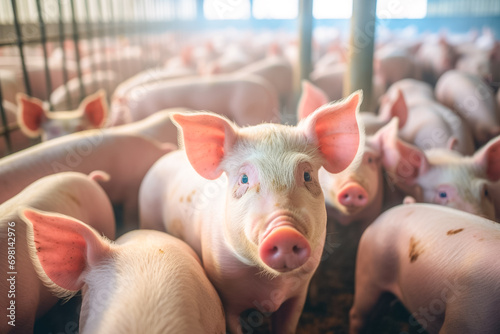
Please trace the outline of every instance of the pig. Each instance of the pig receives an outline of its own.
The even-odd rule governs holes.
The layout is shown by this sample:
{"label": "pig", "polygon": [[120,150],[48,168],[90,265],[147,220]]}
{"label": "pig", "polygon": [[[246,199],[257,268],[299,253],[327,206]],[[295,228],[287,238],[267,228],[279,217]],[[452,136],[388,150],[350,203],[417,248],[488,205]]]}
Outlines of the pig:
{"label": "pig", "polygon": [[454,68],[458,57],[457,53],[451,45],[447,42],[445,36],[434,39],[430,38],[422,43],[415,55],[415,62],[420,71],[422,80],[432,85],[435,85],[440,76],[446,72]]}
{"label": "pig", "polygon": [[500,251],[500,225],[490,220],[450,208],[429,204],[409,204],[395,207],[384,213],[371,224],[362,236],[357,253],[354,302],[350,312],[350,334],[356,334],[369,327],[368,319],[382,293],[390,292],[396,296],[411,313],[410,324],[419,327],[418,332],[426,330],[429,334],[440,333],[498,333],[500,329],[500,320],[497,315],[500,301],[500,268],[496,256]]}
{"label": "pig", "polygon": [[[15,152],[21,150],[30,146],[31,144],[30,140],[22,131],[17,128],[17,107],[16,105],[5,100],[2,104],[5,114],[9,130],[10,130],[9,135],[11,146],[11,151],[7,151],[7,142],[5,136],[0,136],[0,158],[7,155],[9,153]],[[0,133],[4,133],[5,129],[2,122],[0,122]]]}
{"label": "pig", "polygon": [[451,148],[463,154],[468,155],[473,154],[475,150],[475,145],[472,133],[468,124],[452,111],[450,109],[439,103],[433,98],[432,89],[428,84],[416,80],[406,79],[392,85],[387,92],[381,99],[381,104],[379,112],[383,119],[387,119],[382,115],[393,114],[392,110],[396,108],[400,109],[399,115],[406,114],[407,118],[405,124],[401,128],[399,132],[399,136],[406,141],[414,144],[422,149],[439,148]]}
{"label": "pig", "polygon": [[496,137],[471,156],[464,156],[457,152],[452,150],[440,148],[429,149],[424,151],[415,146],[405,142],[397,137],[395,132],[384,143],[384,166],[395,184],[409,195],[413,197],[419,202],[438,204],[462,210],[494,220],[500,218],[500,197],[492,195],[498,194],[500,174],[500,166],[499,161],[496,157],[500,148],[500,136]]}
{"label": "pig", "polygon": [[[24,207],[20,209],[20,215],[27,226],[30,256],[40,280],[60,298],[68,299],[82,289],[82,303],[79,332],[83,334],[88,333],[208,333],[221,334],[225,333],[225,320],[220,298],[204,272],[198,257],[186,243],[165,233],[156,231],[136,230],[123,235],[114,243],[102,237],[92,228],[78,219],[68,216]],[[58,243],[57,247],[52,246],[54,242]]]}
{"label": "pig", "polygon": [[[85,221],[108,238],[114,239],[115,233],[115,222],[111,204],[106,194],[98,183],[109,179],[109,175],[100,171],[94,171],[88,175],[72,172],[59,173],[42,178],[27,187],[17,195],[0,205],[0,238],[2,246],[1,255],[4,260],[0,262],[1,275],[0,290],[3,296],[0,300],[0,308],[9,315],[12,313],[8,310],[14,300],[14,317],[0,322],[0,333],[32,333],[35,320],[46,312],[58,301],[37,277],[36,270],[31,263],[26,235],[27,228],[18,213],[19,207],[24,206],[65,214]],[[11,289],[11,282],[16,287]],[[7,253],[13,256],[8,258]],[[11,296],[10,290],[14,291]],[[13,320],[11,324],[7,323]]]}
{"label": "pig", "polygon": [[495,98],[492,90],[479,77],[455,70],[451,70],[442,75],[436,85],[435,94],[438,101],[447,106],[453,110],[470,124],[477,145],[482,146],[490,139],[500,134],[500,111],[497,110]]}
{"label": "pig", "polygon": [[318,171],[321,166],[333,173],[343,171],[357,157],[361,137],[356,117],[362,97],[360,90],[343,101],[320,108],[294,127],[277,124],[264,124],[241,128],[221,116],[211,113],[172,114],[172,118],[181,130],[184,150],[175,151],[159,160],[147,174],[140,188],[140,223],[142,228],[163,230],[186,241],[199,255],[209,278],[219,293],[225,309],[227,327],[231,333],[242,333],[240,314],[245,310],[256,307],[262,312],[272,315],[273,331],[279,333],[294,332],[306,297],[308,284],[319,263],[326,235],[326,212],[322,190],[318,182]]}
{"label": "pig", "polygon": [[343,83],[345,74],[348,66],[344,63],[339,63],[329,68],[318,71],[313,71],[310,76],[310,81],[325,92],[331,102],[332,101],[340,99],[343,97]]}
{"label": "pig", "polygon": [[276,91],[269,83],[254,75],[243,76],[225,75],[200,78],[196,77],[164,81],[136,87],[129,92],[125,100],[120,102],[113,100],[111,106],[111,125],[120,125],[119,121],[124,119],[128,122],[136,121],[144,118],[159,110],[175,107],[182,107],[197,110],[207,110],[227,116],[240,125],[254,125],[264,121],[279,122],[279,103]]}
{"label": "pig", "polygon": [[[78,108],[81,94],[80,87],[80,78],[75,78],[68,81],[67,86],[65,85],[60,86],[53,91],[50,96],[50,100],[55,111],[61,111]],[[90,74],[86,74],[82,76],[82,79],[85,95],[90,95],[98,89],[103,89],[107,96],[111,96],[118,84],[117,75],[111,71],[97,71]]]}
{"label": "pig", "polygon": [[112,129],[88,130],[58,138],[34,146],[0,159],[0,204],[14,196],[31,183],[44,176],[64,171],[75,171],[85,173],[98,169],[109,173],[111,180],[102,186],[114,205],[123,205],[125,229],[132,228],[138,221],[137,205],[138,192],[141,181],[146,173],[156,160],[173,149],[173,145],[169,143],[161,143],[133,133],[113,133]]}
{"label": "pig", "polygon": [[36,138],[41,136],[42,142],[72,133],[88,129],[100,128],[105,124],[108,111],[104,89],[96,93],[84,99],[76,110],[66,111],[50,112],[47,107],[40,99],[32,98],[22,93],[17,94],[18,108],[17,118],[19,126],[25,135],[31,138]]}
{"label": "pig", "polygon": [[402,48],[395,44],[388,44],[376,51],[374,55],[374,72],[381,77],[385,88],[386,88],[396,82],[406,78],[413,78],[417,79],[421,77],[418,72],[418,68],[415,63],[412,51],[410,48]]}

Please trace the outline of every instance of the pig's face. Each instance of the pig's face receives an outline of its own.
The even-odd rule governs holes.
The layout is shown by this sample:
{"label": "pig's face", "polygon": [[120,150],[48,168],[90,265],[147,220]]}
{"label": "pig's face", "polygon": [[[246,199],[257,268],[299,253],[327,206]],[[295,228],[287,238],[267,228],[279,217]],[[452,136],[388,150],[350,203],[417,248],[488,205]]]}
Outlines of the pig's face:
{"label": "pig's face", "polygon": [[45,122],[41,125],[41,137],[42,141],[45,141],[60,137],[69,134],[93,128],[93,126],[81,115],[76,115],[72,112],[67,113],[65,112],[56,112],[51,118],[47,117]]}
{"label": "pig's face", "polygon": [[[241,130],[239,141],[233,151],[225,160],[223,164],[228,177],[228,188],[226,202],[226,240],[240,259],[248,264],[260,266],[264,271],[289,271],[301,267],[308,259],[310,253],[322,247],[324,241],[326,225],[326,213],[323,194],[318,181],[318,170],[323,162],[319,152],[306,139],[303,134],[289,127],[269,124]],[[284,228],[298,232],[295,236],[290,236],[296,243],[291,250],[296,255],[284,258],[270,254],[263,248],[270,247],[285,248],[280,239],[279,230]],[[276,234],[275,240],[268,241],[271,234]],[[286,250],[277,248],[277,252]]]}
{"label": "pig's face", "polygon": [[444,205],[495,220],[495,211],[492,199],[489,194],[488,187],[491,186],[483,169],[479,168],[472,161],[468,161],[462,157],[450,151],[440,150],[431,150],[426,152],[430,167],[428,171],[420,176],[417,181],[422,191],[422,198],[423,202]]}

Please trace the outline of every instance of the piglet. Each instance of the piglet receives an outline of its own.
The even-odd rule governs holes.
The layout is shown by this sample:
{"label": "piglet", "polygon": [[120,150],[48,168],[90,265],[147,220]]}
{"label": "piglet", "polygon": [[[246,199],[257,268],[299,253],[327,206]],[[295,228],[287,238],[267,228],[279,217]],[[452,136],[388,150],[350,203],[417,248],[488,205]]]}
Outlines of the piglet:
{"label": "piglet", "polygon": [[31,98],[22,93],[17,94],[18,108],[18,123],[21,129],[28,137],[35,138],[41,135],[42,141],[50,140],[62,136],[72,133],[88,129],[99,128],[105,124],[108,111],[106,99],[104,90],[101,90],[96,93],[85,98],[80,104],[77,110],[67,111],[50,112],[41,100],[35,98]]}
{"label": "piglet", "polygon": [[470,124],[476,142],[478,146],[484,145],[490,139],[500,134],[500,112],[497,108],[494,93],[484,82],[480,77],[455,70],[447,72],[441,76],[436,85],[435,91],[436,97],[439,101],[453,110]]}
{"label": "piglet", "polygon": [[242,325],[249,331],[251,325],[244,320],[240,323],[240,313],[253,307],[272,317],[274,333],[289,333],[295,331],[306,297],[308,284],[319,263],[326,235],[326,213],[323,194],[318,179],[318,171],[322,165],[330,173],[339,173],[351,164],[358,151],[360,137],[356,116],[362,97],[359,91],[344,100],[319,109],[303,120],[295,127],[277,124],[263,124],[242,128],[222,117],[212,113],[173,114],[172,118],[182,132],[184,150],[172,152],[158,161],[147,174],[140,188],[140,214],[142,227],[163,230],[186,241],[200,256],[209,278],[220,294],[226,313],[228,330],[233,333],[242,333]]}
{"label": "piglet", "polygon": [[[57,302],[57,298],[47,289],[37,277],[36,270],[31,263],[26,236],[27,228],[18,213],[18,208],[22,206],[28,206],[42,210],[47,210],[64,214],[83,220],[107,237],[113,239],[115,235],[115,222],[111,204],[106,194],[97,182],[109,180],[109,176],[105,172],[95,171],[87,175],[71,172],[61,173],[45,177],[30,185],[16,196],[0,205],[0,240],[2,247],[0,254],[3,259],[0,263],[1,276],[0,285],[0,292],[3,296],[0,300],[0,306],[4,315],[6,311],[8,316],[0,321],[0,333],[32,333],[35,320],[46,312]],[[55,251],[62,252],[54,237],[53,242]]]}
{"label": "piglet", "polygon": [[82,289],[82,303],[79,332],[96,334],[103,333],[208,333],[221,334],[225,333],[225,324],[224,313],[220,299],[204,272],[199,259],[192,249],[182,241],[162,232],[141,230],[129,232],[121,237],[114,243],[100,236],[95,230],[79,220],[69,216],[26,208],[20,210],[20,216],[27,225],[29,250],[33,265],[42,282],[60,298],[70,298]]}
{"label": "piglet", "polygon": [[500,136],[495,138],[471,156],[464,156],[454,150],[436,148],[424,150],[400,140],[394,132],[389,139],[385,140],[384,154],[384,166],[394,183],[409,195],[415,197],[418,202],[423,202],[444,205],[493,219],[500,217],[500,196],[493,196],[493,194],[500,193],[500,161],[497,156],[500,149]]}
{"label": "piglet", "polygon": [[354,303],[350,312],[350,334],[356,334],[369,327],[368,319],[381,295],[387,292],[394,294],[411,313],[410,324],[418,327],[417,332],[440,333],[498,333],[500,329],[500,319],[498,315],[498,306],[500,302],[500,265],[496,255],[500,253],[500,225],[492,221],[458,210],[430,204],[409,204],[396,207],[385,212],[370,225],[361,238],[357,254]]}

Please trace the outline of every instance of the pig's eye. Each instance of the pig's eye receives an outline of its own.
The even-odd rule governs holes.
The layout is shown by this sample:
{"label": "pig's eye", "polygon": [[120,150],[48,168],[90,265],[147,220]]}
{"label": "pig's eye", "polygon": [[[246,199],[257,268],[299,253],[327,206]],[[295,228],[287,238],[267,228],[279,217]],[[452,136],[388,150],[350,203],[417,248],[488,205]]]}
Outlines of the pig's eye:
{"label": "pig's eye", "polygon": [[245,174],[243,174],[241,178],[241,184],[248,184],[248,176]]}
{"label": "pig's eye", "polygon": [[485,187],[484,186],[483,192],[485,197],[489,197],[489,193],[487,188]]}
{"label": "pig's eye", "polygon": [[304,181],[309,182],[312,180],[311,174],[308,172],[304,172]]}
{"label": "pig's eye", "polygon": [[368,157],[368,163],[372,163],[373,161],[372,157]]}
{"label": "pig's eye", "polygon": [[443,199],[447,198],[447,193],[442,191],[443,192],[439,192],[439,197]]}

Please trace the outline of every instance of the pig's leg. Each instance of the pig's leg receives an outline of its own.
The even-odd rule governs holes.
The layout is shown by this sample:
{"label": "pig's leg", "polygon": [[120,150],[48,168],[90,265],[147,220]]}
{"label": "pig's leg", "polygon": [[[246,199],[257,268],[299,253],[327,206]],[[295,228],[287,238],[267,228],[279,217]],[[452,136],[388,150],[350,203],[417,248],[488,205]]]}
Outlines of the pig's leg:
{"label": "pig's leg", "polygon": [[283,303],[280,307],[272,316],[272,325],[273,333],[284,334],[295,333],[298,323],[305,301],[307,293],[307,288],[308,284],[306,284],[305,287],[298,296],[289,299]]}

